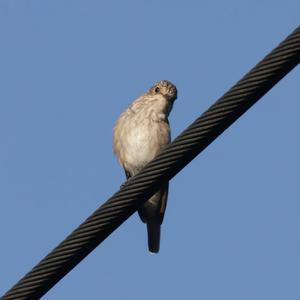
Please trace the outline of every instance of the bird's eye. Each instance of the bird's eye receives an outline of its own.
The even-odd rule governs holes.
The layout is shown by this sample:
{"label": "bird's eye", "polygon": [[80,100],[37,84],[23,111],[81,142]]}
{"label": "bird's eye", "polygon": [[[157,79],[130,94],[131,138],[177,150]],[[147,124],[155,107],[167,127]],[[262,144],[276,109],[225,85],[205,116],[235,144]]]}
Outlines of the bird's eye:
{"label": "bird's eye", "polygon": [[155,88],[155,93],[159,93],[160,92],[160,88],[158,87]]}

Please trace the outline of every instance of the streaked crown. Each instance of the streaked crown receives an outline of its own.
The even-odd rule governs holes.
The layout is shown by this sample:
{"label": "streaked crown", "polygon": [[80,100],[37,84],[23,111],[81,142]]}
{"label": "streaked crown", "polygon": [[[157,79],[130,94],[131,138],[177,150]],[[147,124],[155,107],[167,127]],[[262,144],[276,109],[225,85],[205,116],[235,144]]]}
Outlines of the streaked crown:
{"label": "streaked crown", "polygon": [[176,86],[169,81],[165,80],[161,80],[152,87],[149,91],[152,94],[160,94],[167,98],[168,100],[173,101],[177,98],[177,90]]}

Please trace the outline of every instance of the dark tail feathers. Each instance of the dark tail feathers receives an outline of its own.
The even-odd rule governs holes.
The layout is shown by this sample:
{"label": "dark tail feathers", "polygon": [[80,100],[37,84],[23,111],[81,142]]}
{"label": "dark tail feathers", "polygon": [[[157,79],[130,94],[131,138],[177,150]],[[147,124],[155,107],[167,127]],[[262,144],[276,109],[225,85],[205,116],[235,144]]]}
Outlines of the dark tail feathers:
{"label": "dark tail feathers", "polygon": [[148,240],[148,247],[150,252],[153,253],[157,253],[159,252],[160,242],[160,224],[154,221],[149,221],[147,222]]}

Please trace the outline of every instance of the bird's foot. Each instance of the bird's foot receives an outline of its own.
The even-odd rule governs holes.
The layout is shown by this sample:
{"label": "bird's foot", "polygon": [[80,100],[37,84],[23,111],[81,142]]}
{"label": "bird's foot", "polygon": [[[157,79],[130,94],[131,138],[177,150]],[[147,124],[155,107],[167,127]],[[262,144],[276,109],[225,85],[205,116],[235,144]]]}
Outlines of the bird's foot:
{"label": "bird's foot", "polygon": [[130,178],[125,181],[125,182],[121,184],[120,189],[124,188],[125,185],[129,183],[132,178],[131,176]]}

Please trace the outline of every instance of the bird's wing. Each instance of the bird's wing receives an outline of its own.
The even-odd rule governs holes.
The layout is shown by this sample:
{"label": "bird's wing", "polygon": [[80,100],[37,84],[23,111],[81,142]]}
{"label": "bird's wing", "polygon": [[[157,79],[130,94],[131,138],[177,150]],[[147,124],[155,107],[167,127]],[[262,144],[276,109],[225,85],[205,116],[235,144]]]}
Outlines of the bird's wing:
{"label": "bird's wing", "polygon": [[162,194],[161,199],[160,214],[162,214],[162,218],[163,218],[166,208],[167,204],[168,196],[169,183],[166,183],[163,188],[163,190]]}

